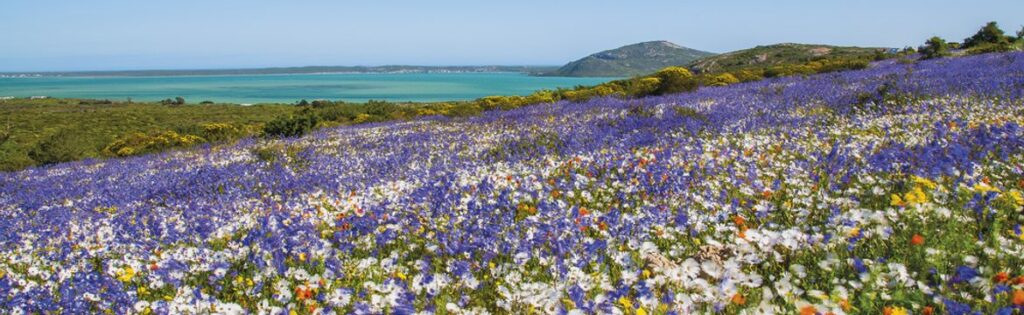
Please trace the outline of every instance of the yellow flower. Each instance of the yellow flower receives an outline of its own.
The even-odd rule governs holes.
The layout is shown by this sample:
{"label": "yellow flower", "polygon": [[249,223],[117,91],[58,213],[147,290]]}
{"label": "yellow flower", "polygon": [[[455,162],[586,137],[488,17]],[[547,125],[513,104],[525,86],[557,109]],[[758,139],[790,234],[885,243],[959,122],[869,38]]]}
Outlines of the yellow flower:
{"label": "yellow flower", "polygon": [[651,271],[646,269],[642,271],[643,278],[650,278],[651,274]]}
{"label": "yellow flower", "polygon": [[901,307],[895,306],[891,307],[885,307],[883,310],[883,314],[888,315],[908,315],[908,311],[905,309]]}
{"label": "yellow flower", "polygon": [[1024,197],[1020,191],[1016,189],[1013,189],[1006,194],[1008,199],[1015,203],[1018,206],[1024,206]]}
{"label": "yellow flower", "polygon": [[984,194],[990,192],[1001,192],[1001,190],[997,188],[983,182],[977,184],[973,187],[976,192]]}
{"label": "yellow flower", "polygon": [[396,276],[402,280],[406,280],[407,278],[407,277],[404,273],[400,272],[396,272]]}
{"label": "yellow flower", "polygon": [[930,180],[929,179],[916,176],[912,176],[912,179],[916,185],[925,187],[926,188],[930,190],[932,190],[936,189],[937,185],[934,181]]}
{"label": "yellow flower", "polygon": [[849,235],[851,237],[855,237],[859,235],[860,233],[860,228],[858,227],[854,227],[850,230]]}
{"label": "yellow flower", "polygon": [[891,194],[891,200],[890,205],[893,206],[903,206],[906,204],[905,203],[901,197],[897,194]]}
{"label": "yellow flower", "polygon": [[639,315],[647,315],[647,313],[643,308],[639,308],[638,310],[637,308],[636,314]]}
{"label": "yellow flower", "polygon": [[904,196],[905,201],[908,205],[912,205],[924,203],[928,201],[927,195],[926,195],[919,185],[912,190],[913,191],[907,192]]}
{"label": "yellow flower", "polygon": [[626,297],[620,297],[618,301],[624,308],[628,309],[632,309],[632,302]]}
{"label": "yellow flower", "polygon": [[126,266],[121,270],[117,272],[117,279],[121,281],[122,282],[129,282],[134,277],[135,273],[134,269],[129,266]]}

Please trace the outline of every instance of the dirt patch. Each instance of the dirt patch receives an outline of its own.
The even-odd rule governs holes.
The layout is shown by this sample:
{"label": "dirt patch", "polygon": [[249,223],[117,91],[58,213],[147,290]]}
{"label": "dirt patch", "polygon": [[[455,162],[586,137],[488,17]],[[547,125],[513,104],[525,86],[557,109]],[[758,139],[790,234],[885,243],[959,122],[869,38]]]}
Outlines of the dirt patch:
{"label": "dirt patch", "polygon": [[814,56],[820,56],[828,54],[832,51],[832,49],[828,47],[819,47],[815,48],[812,48],[807,51]]}

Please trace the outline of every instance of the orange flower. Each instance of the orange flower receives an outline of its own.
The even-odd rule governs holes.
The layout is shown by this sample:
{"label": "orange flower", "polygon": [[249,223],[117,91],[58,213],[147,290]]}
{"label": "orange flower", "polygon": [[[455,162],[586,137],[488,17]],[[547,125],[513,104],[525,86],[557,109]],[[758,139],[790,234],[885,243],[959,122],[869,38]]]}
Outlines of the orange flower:
{"label": "orange flower", "polygon": [[744,225],[745,221],[745,220],[742,216],[738,215],[734,215],[733,218],[734,223],[738,226],[740,226]]}
{"label": "orange flower", "polygon": [[817,312],[816,308],[812,305],[808,305],[800,309],[800,315],[813,315],[817,314]]}
{"label": "orange flower", "polygon": [[1017,285],[1019,285],[1024,284],[1024,276],[1018,276],[1012,280],[1012,284]]}
{"label": "orange flower", "polygon": [[905,311],[901,312],[899,312],[903,310],[895,307],[887,306],[883,308],[883,315],[894,315],[903,314],[907,313]]}
{"label": "orange flower", "polygon": [[580,209],[579,207],[579,216],[585,216],[589,214],[589,211],[585,208],[581,207]]}
{"label": "orange flower", "polygon": [[305,300],[311,298],[313,295],[313,291],[302,286],[300,286],[295,288],[295,296],[300,300]]}
{"label": "orange flower", "polygon": [[1000,272],[993,276],[992,280],[995,282],[999,283],[1003,283],[1009,280],[1009,276],[1007,272]]}
{"label": "orange flower", "polygon": [[745,297],[741,294],[738,293],[734,295],[733,296],[731,300],[732,303],[738,305],[745,305],[746,301]]}
{"label": "orange flower", "polygon": [[933,315],[934,313],[934,308],[930,306],[927,306],[923,308],[922,313],[924,315]]}
{"label": "orange flower", "polygon": [[1024,306],[1024,290],[1018,289],[1019,290],[1015,290],[1013,294],[1012,299],[1013,304],[1014,304],[1018,306]]}
{"label": "orange flower", "polygon": [[924,244],[925,240],[924,236],[923,236],[919,234],[914,234],[911,239],[911,241],[910,241],[912,245],[919,246]]}

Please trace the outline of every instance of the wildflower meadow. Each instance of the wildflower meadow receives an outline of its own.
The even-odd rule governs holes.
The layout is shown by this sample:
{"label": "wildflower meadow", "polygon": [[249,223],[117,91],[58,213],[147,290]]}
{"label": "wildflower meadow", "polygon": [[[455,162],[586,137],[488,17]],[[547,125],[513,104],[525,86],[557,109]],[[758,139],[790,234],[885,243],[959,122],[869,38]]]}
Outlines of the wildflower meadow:
{"label": "wildflower meadow", "polygon": [[248,139],[238,143],[119,159],[79,161],[0,174],[0,309],[3,313],[268,314],[692,314],[1021,314],[1024,302],[1024,53],[996,53],[910,62],[889,58],[861,70],[769,79],[664,96],[548,103],[465,118],[435,117],[324,129],[302,137],[277,140]]}

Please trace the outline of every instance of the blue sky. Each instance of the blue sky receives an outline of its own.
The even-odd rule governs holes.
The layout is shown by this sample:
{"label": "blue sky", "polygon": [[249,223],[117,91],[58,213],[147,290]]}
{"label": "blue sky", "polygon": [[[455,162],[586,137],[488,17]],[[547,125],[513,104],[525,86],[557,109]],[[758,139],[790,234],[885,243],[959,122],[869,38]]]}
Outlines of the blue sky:
{"label": "blue sky", "polygon": [[668,40],[681,45],[717,53],[781,42],[820,43],[843,45],[899,47],[917,45],[934,34],[957,42],[970,35],[987,21],[995,20],[1010,34],[1024,26],[1024,0],[965,1],[926,0],[850,1],[606,1],[602,0],[432,1],[378,0],[374,1],[278,0],[146,0],[3,0],[0,4],[0,71],[28,71],[221,68],[319,65],[371,65],[394,64],[441,65],[518,64],[557,65],[598,51],[647,40]]}

